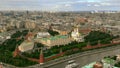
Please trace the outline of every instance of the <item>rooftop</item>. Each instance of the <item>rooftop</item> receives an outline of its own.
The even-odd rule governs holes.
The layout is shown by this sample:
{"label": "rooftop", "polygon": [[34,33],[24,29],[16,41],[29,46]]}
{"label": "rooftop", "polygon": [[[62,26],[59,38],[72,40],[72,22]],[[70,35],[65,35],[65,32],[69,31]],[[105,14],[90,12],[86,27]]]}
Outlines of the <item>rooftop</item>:
{"label": "rooftop", "polygon": [[[104,64],[104,68],[106,68],[110,65],[109,64],[116,62],[112,59],[108,58],[104,58],[102,61],[105,65]],[[93,65],[97,63],[95,62],[91,62],[93,63],[88,64],[81,68],[93,68]],[[117,67],[112,67],[115,68],[119,68]]]}
{"label": "rooftop", "polygon": [[52,36],[49,38],[42,38],[42,40],[56,40],[61,38],[62,39],[68,38],[68,36],[66,35],[58,35],[56,36]]}
{"label": "rooftop", "polygon": [[19,46],[19,50],[23,52],[30,50],[32,50],[34,46],[34,42],[31,42],[25,41]]}

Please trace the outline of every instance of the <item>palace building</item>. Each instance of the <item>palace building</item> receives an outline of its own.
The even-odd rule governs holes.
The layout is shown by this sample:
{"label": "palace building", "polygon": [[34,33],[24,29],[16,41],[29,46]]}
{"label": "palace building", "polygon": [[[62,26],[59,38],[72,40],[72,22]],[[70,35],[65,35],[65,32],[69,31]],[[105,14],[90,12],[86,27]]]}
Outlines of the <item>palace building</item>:
{"label": "palace building", "polygon": [[25,52],[28,51],[33,50],[34,46],[34,42],[25,41],[19,46],[18,47],[21,52]]}
{"label": "palace building", "polygon": [[45,45],[46,46],[50,47],[58,45],[59,46],[60,45],[64,45],[68,44],[72,42],[72,38],[70,36],[66,35],[59,35],[55,36],[52,36],[48,38],[36,39],[36,41],[41,43]]}

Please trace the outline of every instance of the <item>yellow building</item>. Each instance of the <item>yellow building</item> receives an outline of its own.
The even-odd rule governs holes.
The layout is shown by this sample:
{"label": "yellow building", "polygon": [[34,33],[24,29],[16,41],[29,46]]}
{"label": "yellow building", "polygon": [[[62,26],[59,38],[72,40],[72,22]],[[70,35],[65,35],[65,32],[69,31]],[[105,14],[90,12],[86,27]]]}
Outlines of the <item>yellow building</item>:
{"label": "yellow building", "polygon": [[33,49],[34,47],[34,42],[30,41],[32,42],[25,41],[18,47],[21,52],[25,52]]}
{"label": "yellow building", "polygon": [[67,34],[71,31],[65,30],[53,29],[53,31],[57,31],[60,35],[69,35]]}
{"label": "yellow building", "polygon": [[49,38],[47,38],[37,39],[37,41],[49,47],[55,46],[58,45],[64,45],[68,44],[72,42],[72,38],[66,35],[60,35],[56,36],[53,36]]}
{"label": "yellow building", "polygon": [[60,31],[60,33],[59,31],[60,35],[67,35],[69,33],[66,31]]}
{"label": "yellow building", "polygon": [[34,29],[36,26],[35,22],[27,21],[26,20],[25,27],[25,28],[30,29]]}

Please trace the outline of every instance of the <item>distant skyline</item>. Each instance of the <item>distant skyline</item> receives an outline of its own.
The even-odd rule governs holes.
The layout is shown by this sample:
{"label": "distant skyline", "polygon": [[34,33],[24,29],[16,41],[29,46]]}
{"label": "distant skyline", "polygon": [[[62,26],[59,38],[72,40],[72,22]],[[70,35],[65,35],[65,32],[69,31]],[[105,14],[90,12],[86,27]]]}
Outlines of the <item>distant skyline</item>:
{"label": "distant skyline", "polygon": [[23,10],[38,11],[84,11],[99,10],[113,10],[120,11],[120,0],[0,0],[0,10]]}

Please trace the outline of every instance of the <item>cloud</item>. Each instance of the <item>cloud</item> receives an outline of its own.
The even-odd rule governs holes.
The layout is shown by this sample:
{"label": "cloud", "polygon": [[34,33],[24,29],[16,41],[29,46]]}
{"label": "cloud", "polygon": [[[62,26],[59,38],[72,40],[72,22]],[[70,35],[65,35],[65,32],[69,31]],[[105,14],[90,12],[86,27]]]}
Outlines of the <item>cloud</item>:
{"label": "cloud", "polygon": [[10,10],[8,9],[15,10],[39,10],[54,11],[69,11],[73,10],[76,11],[91,10],[95,10],[97,9],[102,10],[106,9],[104,10],[120,10],[120,0],[0,0],[1,1],[0,4],[0,10],[8,10],[6,9]]}
{"label": "cloud", "polygon": [[[73,9],[71,4],[63,4],[51,5],[50,4],[45,6],[44,6],[42,10],[45,11],[64,11],[62,10],[67,11],[71,11]],[[49,9],[49,7],[50,7],[50,8]]]}
{"label": "cloud", "polygon": [[0,0],[1,1],[0,4],[0,10],[39,10],[39,7],[43,7],[42,6],[39,1],[40,0],[28,0],[30,1],[26,0],[2,0],[4,1]]}
{"label": "cloud", "polygon": [[65,4],[65,7],[71,7],[73,5],[69,4]]}
{"label": "cloud", "polygon": [[103,2],[104,3],[99,3],[103,6],[108,6],[113,5],[111,3],[107,3]]}
{"label": "cloud", "polygon": [[93,6],[98,7],[101,5],[96,4]]}

